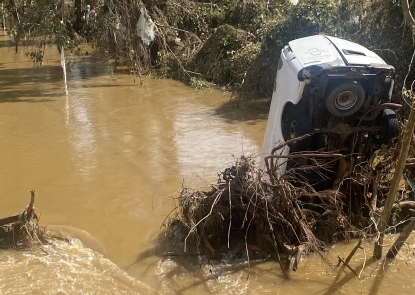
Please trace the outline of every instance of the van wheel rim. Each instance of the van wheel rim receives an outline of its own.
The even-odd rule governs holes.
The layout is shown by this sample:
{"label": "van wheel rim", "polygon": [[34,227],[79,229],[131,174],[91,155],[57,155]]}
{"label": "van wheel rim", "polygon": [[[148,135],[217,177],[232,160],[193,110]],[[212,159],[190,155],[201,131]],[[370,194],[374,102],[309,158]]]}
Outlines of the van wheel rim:
{"label": "van wheel rim", "polygon": [[342,110],[347,110],[351,108],[355,105],[357,101],[357,97],[355,93],[351,91],[342,91],[337,97],[335,101],[335,105],[337,109]]}

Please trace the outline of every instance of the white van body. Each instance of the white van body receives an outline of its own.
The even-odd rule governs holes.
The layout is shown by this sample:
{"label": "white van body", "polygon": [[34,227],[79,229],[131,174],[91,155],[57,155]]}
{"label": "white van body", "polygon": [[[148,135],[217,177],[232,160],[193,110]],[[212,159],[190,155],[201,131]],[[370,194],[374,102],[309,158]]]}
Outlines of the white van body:
{"label": "white van body", "polygon": [[[260,167],[265,170],[264,158],[269,155],[276,146],[292,138],[284,138],[283,131],[283,113],[289,103],[289,110],[293,110],[309,117],[311,132],[315,132],[340,135],[343,133],[335,128],[341,120],[343,126],[347,123],[354,132],[364,130],[354,124],[357,114],[368,113],[371,121],[382,111],[381,103],[390,101],[393,86],[394,68],[386,63],[377,54],[358,44],[330,36],[317,35],[291,41],[282,49],[275,82],[263,146]],[[342,83],[347,85],[355,83],[367,93],[362,97],[354,97],[353,92],[343,88],[336,91],[340,93],[331,104],[326,100],[333,99],[328,92],[332,84],[336,86],[333,91]],[[287,158],[278,158],[278,171],[280,175],[285,173]],[[286,155],[290,153],[290,147],[286,145],[274,153],[280,155]],[[340,114],[333,110],[334,115],[327,111],[323,101],[328,102],[331,109],[338,107]],[[320,115],[327,117],[327,123],[318,123]],[[400,107],[389,103],[385,107]],[[356,110],[354,114],[350,114],[352,106]],[[370,126],[366,124],[365,130],[371,130]],[[357,93],[363,93],[360,89]],[[375,85],[377,90],[373,91]],[[360,108],[357,104],[362,104]]]}

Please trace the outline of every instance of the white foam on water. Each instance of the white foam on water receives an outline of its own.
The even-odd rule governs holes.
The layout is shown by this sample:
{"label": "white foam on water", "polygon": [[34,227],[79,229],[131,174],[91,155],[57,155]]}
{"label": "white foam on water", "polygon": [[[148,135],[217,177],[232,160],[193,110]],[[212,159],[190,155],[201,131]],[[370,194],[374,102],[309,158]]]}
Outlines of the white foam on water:
{"label": "white foam on water", "polygon": [[27,251],[0,251],[0,258],[0,294],[88,294],[153,294],[155,291],[145,284],[131,277],[116,265],[104,257],[100,254],[89,249],[83,248],[81,244],[76,244],[70,245],[63,242],[57,242],[53,245],[43,247],[44,252],[37,248]]}

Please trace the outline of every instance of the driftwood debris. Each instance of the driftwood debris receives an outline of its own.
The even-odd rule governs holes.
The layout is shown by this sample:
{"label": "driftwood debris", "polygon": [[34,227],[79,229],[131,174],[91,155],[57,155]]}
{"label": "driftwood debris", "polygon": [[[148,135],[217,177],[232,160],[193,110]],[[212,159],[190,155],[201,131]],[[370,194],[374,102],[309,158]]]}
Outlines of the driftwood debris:
{"label": "driftwood debris", "polygon": [[25,247],[35,244],[43,240],[44,229],[38,224],[38,217],[34,208],[35,196],[35,190],[30,190],[31,197],[30,202],[26,209],[21,213],[16,215],[3,218],[0,219],[0,249],[13,249]]}
{"label": "driftwood debris", "polygon": [[[251,158],[243,157],[236,159],[233,166],[225,169],[219,176],[218,182],[211,186],[211,191],[202,191],[183,187],[177,200],[177,207],[166,220],[167,236],[174,237],[177,245],[182,245],[184,252],[188,252],[190,247],[196,247],[190,252],[205,255],[211,259],[224,259],[232,252],[234,257],[244,257],[248,260],[272,257],[283,265],[292,261],[292,269],[297,270],[301,257],[309,253],[319,253],[324,260],[323,253],[333,242],[358,238],[375,241],[380,236],[378,224],[384,211],[400,147],[399,144],[391,147],[361,145],[361,149],[357,148],[348,154],[343,151],[308,151],[291,154],[286,158],[289,163],[284,174],[279,176],[277,159],[284,156],[273,154],[266,158],[266,171],[260,170]],[[415,193],[403,178],[399,179],[398,193],[393,204],[389,220],[385,227],[390,232],[401,231],[415,213]],[[409,165],[405,171],[405,177],[414,178]],[[169,253],[179,253],[180,248],[169,249]],[[394,255],[402,243],[394,247]],[[347,267],[348,259],[342,263]],[[346,162],[343,168],[340,162]]]}
{"label": "driftwood debris", "polygon": [[341,239],[349,239],[349,233],[355,230],[344,211],[346,198],[342,192],[334,190],[315,191],[311,185],[294,185],[287,179],[294,178],[299,171],[291,168],[282,178],[273,178],[272,184],[263,178],[262,172],[254,164],[253,160],[242,156],[233,166],[224,170],[221,174],[217,184],[213,185],[211,191],[203,192],[187,188],[183,188],[178,199],[178,204],[175,216],[171,216],[167,226],[168,231],[179,231],[184,232],[184,251],[187,251],[190,237],[198,244],[202,246],[200,250],[212,259],[222,257],[226,252],[235,251],[237,256],[254,257],[266,257],[270,255],[280,262],[292,258],[293,263],[292,268],[296,270],[302,256],[311,253],[322,253],[325,249],[326,245],[334,240],[337,235],[342,235]]}

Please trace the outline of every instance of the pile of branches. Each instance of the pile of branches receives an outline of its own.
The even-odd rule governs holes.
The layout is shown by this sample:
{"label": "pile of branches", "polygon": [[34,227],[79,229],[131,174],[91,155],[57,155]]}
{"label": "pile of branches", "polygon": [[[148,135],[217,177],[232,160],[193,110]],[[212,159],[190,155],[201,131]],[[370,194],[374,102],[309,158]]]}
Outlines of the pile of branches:
{"label": "pile of branches", "polygon": [[175,232],[174,237],[183,234],[185,253],[190,243],[212,259],[219,259],[229,251],[240,251],[239,256],[245,256],[248,260],[251,254],[258,258],[272,256],[278,261],[286,261],[288,257],[294,257],[293,270],[297,269],[299,259],[303,254],[314,253],[322,253],[334,236],[340,234],[347,238],[347,233],[351,232],[354,228],[350,225],[348,217],[344,212],[346,197],[340,191],[328,190],[316,192],[311,185],[294,186],[292,182],[286,181],[287,177],[293,177],[296,172],[294,168],[283,177],[271,183],[268,175],[263,175],[251,158],[241,157],[233,166],[226,169],[219,175],[218,183],[212,186],[211,191],[205,192],[184,188],[180,194],[176,211],[167,224],[168,231]]}
{"label": "pile of branches", "polygon": [[39,219],[34,208],[35,195],[35,191],[31,189],[31,199],[29,205],[22,213],[4,218],[0,218],[0,249],[20,249],[29,247],[33,245],[41,245],[47,243],[46,237],[47,235],[44,227],[39,225]]}
{"label": "pile of branches", "polygon": [[[275,149],[265,160],[267,171],[263,171],[256,166],[252,158],[242,157],[236,160],[234,165],[221,172],[217,183],[211,186],[210,192],[186,188],[182,189],[178,198],[176,210],[168,218],[166,224],[168,236],[176,238],[176,246],[182,243],[184,252],[197,251],[197,255],[205,255],[211,259],[219,260],[229,258],[229,253],[233,251],[232,257],[260,259],[270,257],[285,264],[293,260],[293,270],[297,269],[300,256],[312,253],[323,254],[330,244],[337,241],[363,237],[376,239],[379,234],[377,225],[383,213],[400,145],[390,148],[383,146],[371,152],[369,157],[355,156],[362,153],[348,154],[323,151],[310,151],[280,155],[275,153],[289,141]],[[407,159],[405,176],[400,180],[401,186],[394,204],[386,232],[393,233],[400,232],[415,214],[414,192],[410,181],[411,171],[415,158],[411,157]],[[346,169],[339,168],[342,162],[355,163]],[[279,173],[281,164],[287,166],[284,174]],[[317,177],[319,182],[313,182]],[[173,255],[178,252],[168,252]]]}

